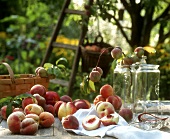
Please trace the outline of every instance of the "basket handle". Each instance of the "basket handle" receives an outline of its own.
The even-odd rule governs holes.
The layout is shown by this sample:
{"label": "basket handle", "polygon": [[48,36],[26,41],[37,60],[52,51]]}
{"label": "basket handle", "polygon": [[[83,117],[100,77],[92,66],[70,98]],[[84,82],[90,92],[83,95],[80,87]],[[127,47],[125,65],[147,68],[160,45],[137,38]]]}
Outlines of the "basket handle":
{"label": "basket handle", "polygon": [[12,83],[15,83],[14,75],[13,71],[8,63],[2,62],[0,64],[6,65],[5,66],[7,69],[9,73]]}
{"label": "basket handle", "polygon": [[101,34],[99,33],[96,37],[94,42],[97,43],[102,43],[103,42],[103,38]]}

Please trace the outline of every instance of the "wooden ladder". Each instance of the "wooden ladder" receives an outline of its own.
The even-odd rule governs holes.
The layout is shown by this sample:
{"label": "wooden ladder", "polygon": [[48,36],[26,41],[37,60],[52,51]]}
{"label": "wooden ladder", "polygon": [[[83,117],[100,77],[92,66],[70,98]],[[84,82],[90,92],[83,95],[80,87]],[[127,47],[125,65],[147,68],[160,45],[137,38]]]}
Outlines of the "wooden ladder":
{"label": "wooden ladder", "polygon": [[[65,0],[65,2],[63,5],[60,16],[59,17],[58,22],[56,25],[51,38],[50,42],[46,51],[45,57],[43,59],[41,65],[42,66],[47,62],[52,52],[53,48],[62,48],[69,49],[75,51],[75,56],[74,61],[72,67],[70,80],[68,81],[59,79],[51,80],[50,82],[64,86],[68,87],[68,91],[67,94],[72,97],[73,87],[75,79],[79,64],[80,57],[81,55],[81,51],[80,46],[83,42],[83,41],[88,29],[87,24],[88,26],[89,17],[86,13],[85,11],[74,10],[72,9],[68,9],[69,5],[71,2],[71,0]],[[73,45],[58,43],[56,41],[57,37],[62,26],[64,20],[67,14],[73,14],[77,15],[84,16],[84,22],[82,25],[81,30],[81,34],[79,39],[79,43],[77,47]],[[87,5],[90,6],[93,4],[93,0],[89,0]]]}

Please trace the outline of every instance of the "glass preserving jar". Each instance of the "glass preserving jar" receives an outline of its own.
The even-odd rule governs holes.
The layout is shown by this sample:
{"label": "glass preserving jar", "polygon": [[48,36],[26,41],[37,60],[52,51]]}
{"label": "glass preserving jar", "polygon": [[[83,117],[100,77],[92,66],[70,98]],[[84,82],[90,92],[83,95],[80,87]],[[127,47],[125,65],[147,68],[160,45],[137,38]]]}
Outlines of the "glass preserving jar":
{"label": "glass preserving jar", "polygon": [[143,101],[152,100],[158,100],[159,98],[159,90],[160,74],[159,65],[149,64],[139,64],[139,68],[136,71],[136,85],[135,100],[145,100]]}

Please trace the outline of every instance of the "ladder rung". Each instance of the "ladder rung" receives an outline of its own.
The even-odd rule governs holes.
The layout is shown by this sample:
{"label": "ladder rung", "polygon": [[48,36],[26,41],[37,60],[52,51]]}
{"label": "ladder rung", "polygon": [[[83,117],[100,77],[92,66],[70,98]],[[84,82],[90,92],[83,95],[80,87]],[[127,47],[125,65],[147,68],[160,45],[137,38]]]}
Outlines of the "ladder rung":
{"label": "ladder rung", "polygon": [[65,13],[73,14],[80,15],[85,15],[85,12],[84,11],[76,10],[69,9],[65,9]]}
{"label": "ladder rung", "polygon": [[53,42],[52,45],[54,47],[66,48],[65,49],[77,50],[77,46],[76,45],[72,45],[60,43]]}
{"label": "ladder rung", "polygon": [[60,84],[60,85],[68,87],[69,84],[68,81],[60,79],[54,79],[50,80],[50,82],[56,84]]}

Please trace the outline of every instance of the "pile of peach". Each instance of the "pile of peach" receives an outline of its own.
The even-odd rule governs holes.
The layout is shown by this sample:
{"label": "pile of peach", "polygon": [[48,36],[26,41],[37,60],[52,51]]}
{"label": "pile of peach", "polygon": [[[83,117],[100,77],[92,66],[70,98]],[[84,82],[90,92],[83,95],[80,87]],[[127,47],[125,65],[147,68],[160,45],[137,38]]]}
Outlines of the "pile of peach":
{"label": "pile of peach", "polygon": [[[72,100],[72,98],[67,95],[59,96],[58,92],[52,91],[46,91],[45,87],[41,85],[37,84],[32,87],[28,93],[30,94],[30,97],[27,97],[22,100],[22,107],[13,107],[13,111],[7,118],[7,105],[3,106],[0,111],[1,117],[7,120],[7,124],[9,129],[12,133],[18,134],[31,135],[35,134],[40,127],[46,128],[50,127],[55,121],[55,117],[58,117],[62,124],[64,128],[69,129],[78,129],[80,124],[78,119],[73,115],[77,110],[82,109],[88,109],[92,107],[89,101],[84,99],[80,99]],[[130,120],[132,117],[132,112],[126,109],[121,107],[122,105],[122,101],[120,97],[115,94],[113,89],[111,85],[105,84],[100,89],[100,94],[95,97],[93,102],[95,106],[95,109],[98,115],[89,115],[83,119],[82,125],[85,130],[93,130],[99,128],[102,123],[105,126],[117,124],[119,120],[119,116],[115,111],[119,111],[119,115],[120,115],[126,119],[124,120]]]}
{"label": "pile of peach", "polygon": [[110,53],[108,52],[110,51],[106,48],[102,48],[94,44],[94,45],[89,46],[91,45],[86,45],[85,48],[87,51],[100,52],[100,53],[104,52],[106,54]]}
{"label": "pile of peach", "polygon": [[72,98],[67,95],[64,95],[60,97],[58,93],[54,91],[46,91],[45,87],[41,85],[37,84],[32,87],[28,93],[30,94],[30,97],[27,97],[22,100],[22,106],[18,107],[12,107],[12,112],[7,118],[7,105],[3,106],[0,111],[0,115],[3,119],[7,120],[7,124],[9,129],[12,133],[18,134],[31,135],[35,134],[38,130],[40,128],[47,128],[51,126],[55,121],[55,117],[58,117],[61,121],[62,117],[66,117],[67,115],[71,115],[81,108],[87,109],[91,107],[91,105],[87,100],[79,99],[73,101]]}
{"label": "pile of peach", "polygon": [[[86,130],[93,130],[98,129],[101,125],[102,124],[105,126],[114,125],[118,124],[119,120],[119,115],[121,115],[127,122],[131,120],[133,116],[133,114],[131,110],[127,108],[123,108],[122,105],[122,101],[120,97],[116,95],[115,94],[113,89],[111,85],[107,84],[104,84],[100,89],[100,94],[96,96],[93,102],[95,106],[95,108],[97,115],[89,115],[85,117],[82,121],[82,127]],[[78,120],[75,116],[71,115],[67,115],[67,116],[62,118],[62,121],[61,121],[64,128],[69,129],[78,129],[80,124]],[[117,111],[118,113],[114,112]]]}

